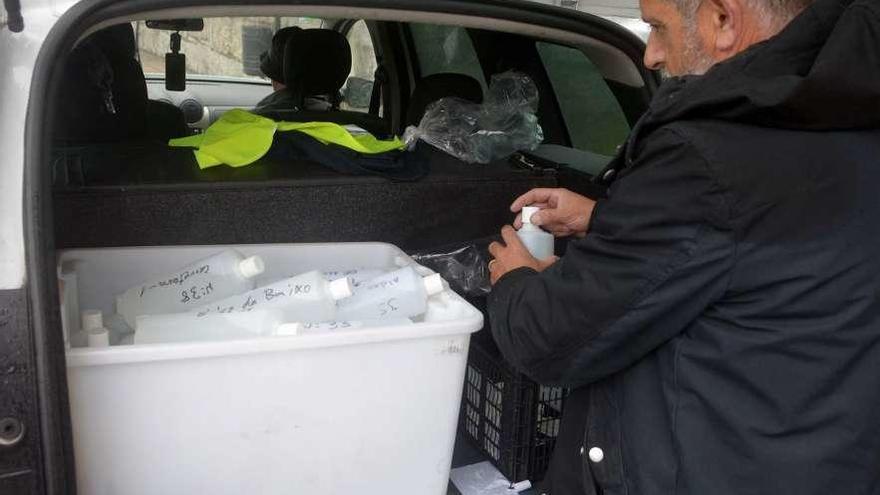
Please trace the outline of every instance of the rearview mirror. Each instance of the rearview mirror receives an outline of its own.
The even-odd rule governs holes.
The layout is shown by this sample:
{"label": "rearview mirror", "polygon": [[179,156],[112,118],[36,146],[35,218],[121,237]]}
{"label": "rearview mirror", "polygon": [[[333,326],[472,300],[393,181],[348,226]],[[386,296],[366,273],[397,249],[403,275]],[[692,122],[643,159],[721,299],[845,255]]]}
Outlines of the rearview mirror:
{"label": "rearview mirror", "polygon": [[199,18],[194,18],[192,19],[176,19],[154,20],[147,20],[146,25],[148,28],[153,29],[171,31],[204,31],[204,20]]}

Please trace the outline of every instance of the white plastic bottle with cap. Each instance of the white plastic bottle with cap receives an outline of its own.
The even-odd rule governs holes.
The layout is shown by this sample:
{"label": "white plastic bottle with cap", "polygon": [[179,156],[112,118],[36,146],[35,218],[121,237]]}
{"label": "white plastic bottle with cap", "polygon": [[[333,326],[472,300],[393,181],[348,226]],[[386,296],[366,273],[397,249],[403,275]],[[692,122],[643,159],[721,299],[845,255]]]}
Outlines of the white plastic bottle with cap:
{"label": "white plastic bottle with cap", "polygon": [[324,271],[323,274],[326,280],[330,281],[345,277],[349,278],[355,288],[372,279],[386,273],[384,270],[371,268],[353,268],[355,269],[340,270]]}
{"label": "white plastic bottle with cap", "polygon": [[405,318],[390,318],[392,319],[352,321],[342,320],[312,323],[306,322],[286,323],[277,327],[274,333],[277,336],[286,336],[301,335],[322,334],[347,331],[365,328],[404,326],[412,325],[412,320]]}
{"label": "white plastic bottle with cap", "polygon": [[192,312],[160,315],[144,315],[138,317],[133,341],[134,345],[165,343],[220,341],[248,339],[274,335],[276,330],[283,322],[283,311],[276,309],[265,309],[246,312],[197,314]]}
{"label": "white plastic bottle with cap", "polygon": [[286,321],[322,321],[335,320],[337,316],[337,302],[352,295],[353,286],[348,278],[327,281],[320,271],[312,271],[286,279],[194,309],[197,314],[246,312],[258,309],[280,309]]}
{"label": "white plastic bottle with cap", "polygon": [[554,236],[539,227],[531,223],[531,219],[533,214],[539,211],[539,208],[527,206],[522,208],[522,227],[517,231],[517,235],[532,255],[539,260],[544,260],[554,255]]}
{"label": "white plastic bottle with cap", "polygon": [[88,309],[83,311],[81,315],[82,321],[82,329],[87,335],[88,347],[95,348],[107,347],[110,345],[109,340],[109,331],[104,327],[103,320],[103,315],[100,310]]}
{"label": "white plastic bottle with cap", "polygon": [[212,302],[253,289],[255,285],[254,278],[264,272],[265,266],[261,257],[257,256],[246,257],[234,250],[226,250],[213,256],[200,260],[169,274],[146,281],[129,289],[117,297],[117,312],[123,316],[127,324],[133,328],[136,324],[136,317],[140,315],[185,312]]}
{"label": "white plastic bottle with cap", "polygon": [[339,318],[345,320],[375,320],[393,318],[411,318],[424,314],[427,309],[427,302],[429,297],[444,291],[443,281],[438,273],[424,277],[420,276],[412,267],[408,266],[367,281],[356,289],[353,297],[339,303]]}

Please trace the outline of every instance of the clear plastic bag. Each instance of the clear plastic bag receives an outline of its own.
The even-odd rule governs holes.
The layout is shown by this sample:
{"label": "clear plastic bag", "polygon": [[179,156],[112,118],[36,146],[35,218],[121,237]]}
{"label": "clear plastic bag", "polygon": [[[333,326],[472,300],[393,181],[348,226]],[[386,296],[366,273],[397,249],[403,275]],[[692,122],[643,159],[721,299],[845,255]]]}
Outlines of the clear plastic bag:
{"label": "clear plastic bag", "polygon": [[[490,277],[485,245],[481,248],[479,243],[473,243],[419,252],[411,255],[415,262],[433,270],[441,275],[457,293],[463,296],[477,297],[487,295],[491,290]],[[488,244],[488,240],[483,244]]]}
{"label": "clear plastic bag", "polygon": [[457,98],[443,98],[429,105],[418,127],[408,127],[403,138],[410,149],[421,140],[463,161],[470,163],[487,163],[504,158],[519,150],[534,150],[543,140],[543,133],[536,114],[539,98],[537,87],[527,75],[512,70],[492,77],[487,97],[482,105]]}

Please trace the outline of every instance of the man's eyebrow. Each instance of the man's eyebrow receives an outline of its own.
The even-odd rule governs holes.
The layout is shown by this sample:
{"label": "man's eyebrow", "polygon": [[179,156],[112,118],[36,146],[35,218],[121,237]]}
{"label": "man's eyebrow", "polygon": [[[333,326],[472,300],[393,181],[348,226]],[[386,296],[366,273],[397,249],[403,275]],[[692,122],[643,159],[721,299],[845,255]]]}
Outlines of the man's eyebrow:
{"label": "man's eyebrow", "polygon": [[642,19],[645,23],[653,25],[658,25],[662,23],[658,20],[650,16],[642,16]]}

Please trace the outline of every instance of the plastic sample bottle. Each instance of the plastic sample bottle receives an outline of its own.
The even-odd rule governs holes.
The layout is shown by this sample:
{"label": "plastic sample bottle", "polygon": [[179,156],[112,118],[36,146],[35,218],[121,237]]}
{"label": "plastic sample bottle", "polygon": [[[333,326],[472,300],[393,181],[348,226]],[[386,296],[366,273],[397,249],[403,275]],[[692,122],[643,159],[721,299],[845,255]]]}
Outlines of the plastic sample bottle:
{"label": "plastic sample bottle", "polygon": [[335,280],[340,278],[347,277],[351,280],[353,287],[357,288],[364,283],[376,277],[383,275],[386,271],[380,269],[366,268],[356,268],[354,269],[342,270],[324,271],[323,274],[326,280]]}
{"label": "plastic sample bottle", "polygon": [[283,322],[283,311],[277,310],[257,310],[246,312],[197,314],[192,312],[160,315],[144,315],[138,317],[133,341],[136,345],[162,343],[199,342],[249,339],[272,335]]}
{"label": "plastic sample bottle", "polygon": [[367,281],[356,289],[354,295],[348,299],[340,302],[338,310],[339,318],[343,320],[376,320],[392,318],[413,318],[426,312],[428,297],[444,291],[443,281],[438,273],[423,278],[411,267],[405,267]]}
{"label": "plastic sample bottle", "polygon": [[313,271],[283,280],[197,308],[194,312],[198,314],[247,312],[258,309],[280,309],[286,321],[328,321],[337,319],[337,301],[351,296],[353,288],[351,282],[347,277],[327,282],[320,271]]}
{"label": "plastic sample bottle", "polygon": [[539,260],[544,260],[554,255],[554,236],[539,227],[531,223],[531,218],[533,214],[539,211],[539,208],[527,206],[522,208],[522,227],[517,231],[517,235],[532,255]]}
{"label": "plastic sample bottle", "polygon": [[90,309],[82,311],[81,315],[82,323],[82,330],[87,333],[88,348],[94,348],[109,347],[109,331],[103,326],[103,313],[99,310]]}
{"label": "plastic sample bottle", "polygon": [[117,297],[117,313],[121,314],[130,327],[135,328],[137,316],[148,314],[162,314],[188,311],[218,300],[253,289],[255,277],[263,273],[265,266],[263,260],[258,256],[246,257],[233,250],[227,250],[198,261],[180,269],[174,273],[146,281],[129,289]]}
{"label": "plastic sample bottle", "polygon": [[286,323],[281,325],[275,330],[275,335],[280,336],[286,336],[330,333],[365,328],[397,326],[404,326],[412,324],[412,320],[405,318],[391,318],[393,319],[375,320],[351,321],[342,320],[313,323],[304,322]]}

